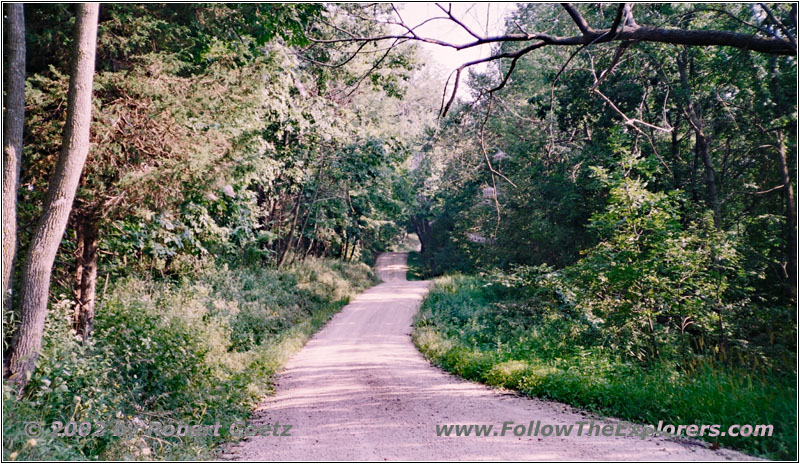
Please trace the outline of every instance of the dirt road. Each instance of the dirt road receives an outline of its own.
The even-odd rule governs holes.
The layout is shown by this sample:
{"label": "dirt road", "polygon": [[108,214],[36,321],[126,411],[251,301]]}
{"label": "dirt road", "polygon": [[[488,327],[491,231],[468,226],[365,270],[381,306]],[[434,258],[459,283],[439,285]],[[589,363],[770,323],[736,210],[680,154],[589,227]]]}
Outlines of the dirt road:
{"label": "dirt road", "polygon": [[557,437],[515,436],[509,431],[506,436],[470,437],[441,437],[436,434],[436,424],[492,424],[497,432],[507,420],[522,425],[538,420],[542,424],[573,424],[590,418],[560,403],[524,398],[460,379],[431,366],[413,346],[410,336],[412,318],[427,290],[428,283],[405,281],[407,253],[386,253],[378,259],[377,270],[384,282],[358,296],[336,316],[291,360],[277,380],[277,393],[261,403],[254,416],[254,422],[288,424],[293,426],[288,437],[260,436],[245,440],[232,449],[232,457],[241,460],[376,460],[716,460],[752,458],[727,450],[712,451],[697,445],[687,445],[660,439],[643,440],[631,437]]}

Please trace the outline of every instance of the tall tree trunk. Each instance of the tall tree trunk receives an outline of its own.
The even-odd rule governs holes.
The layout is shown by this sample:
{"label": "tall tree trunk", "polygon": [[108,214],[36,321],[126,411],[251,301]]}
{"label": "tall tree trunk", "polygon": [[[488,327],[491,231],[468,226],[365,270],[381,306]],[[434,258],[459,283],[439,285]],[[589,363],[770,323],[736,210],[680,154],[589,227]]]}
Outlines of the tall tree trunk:
{"label": "tall tree trunk", "polygon": [[76,256],[77,263],[76,276],[76,304],[74,310],[73,325],[78,335],[85,341],[91,336],[95,311],[99,230],[97,215],[90,212],[81,214],[77,217],[76,232],[77,249]]}
{"label": "tall tree trunk", "polygon": [[90,146],[90,135],[92,95],[99,3],[78,4],[74,38],[74,45],[68,97],[67,117],[64,130],[62,149],[54,172],[50,181],[41,219],[33,235],[23,269],[20,303],[21,320],[16,341],[11,351],[10,370],[11,379],[21,387],[27,385],[40,351],[48,299],[52,266],[67,223],[82,171]]}
{"label": "tall tree trunk", "polygon": [[[314,185],[315,185],[314,193],[310,203],[309,204],[307,213],[304,218],[303,222],[298,234],[296,242],[294,246],[295,249],[299,248],[303,239],[304,239],[304,234],[307,226],[315,204],[318,197],[319,190],[319,180],[324,164],[324,162],[318,170]],[[294,262],[296,255],[295,253],[290,264]],[[305,256],[302,257],[305,259]]]}
{"label": "tall tree trunk", "polygon": [[277,263],[277,268],[280,269],[285,262],[288,252],[292,245],[294,234],[298,219],[300,210],[300,206],[303,194],[303,189],[298,193],[298,197],[294,209],[293,218],[289,228],[288,234],[285,245],[282,249],[279,256]]}
{"label": "tall tree trunk", "polygon": [[689,186],[691,193],[692,201],[699,204],[700,203],[700,199],[696,180],[697,176],[698,154],[696,150],[695,150],[693,159],[691,164],[690,171],[690,175]]}
{"label": "tall tree trunk", "polygon": [[[314,203],[313,199],[309,206],[308,211],[298,232],[297,237],[295,243],[293,247],[297,252],[293,254],[292,259],[289,264],[291,265],[295,260],[302,250],[301,246],[302,246],[305,239],[304,235],[310,218]],[[314,197],[316,198],[316,192]]]}
{"label": "tall tree trunk", "polygon": [[[777,152],[780,170],[781,181],[783,188],[785,208],[784,213],[786,220],[785,234],[787,265],[786,263],[787,293],[791,299],[796,300],[797,294],[797,227],[795,201],[789,164],[787,160],[784,130],[782,128],[777,130]],[[779,82],[779,68],[777,59],[773,57],[770,60],[772,98],[776,105],[778,115],[783,116],[792,110],[791,102]]]}
{"label": "tall tree trunk", "polygon": [[[687,67],[690,63],[685,47],[677,58],[678,69],[682,88],[684,93],[686,114],[690,126],[694,132],[695,138],[695,158],[699,157],[702,161],[704,166],[704,179],[706,184],[707,200],[713,211],[714,226],[718,231],[722,230],[722,224],[721,207],[718,194],[714,169],[709,149],[709,142],[704,130],[701,108],[693,99],[689,80],[689,73],[694,74],[693,64],[687,73]],[[726,343],[723,308],[719,297],[714,306],[714,312],[718,315],[719,347],[720,356],[726,363]],[[712,265],[716,270],[719,266],[719,261],[712,247],[711,254]]]}
{"label": "tall tree trunk", "polygon": [[[680,147],[679,134],[681,118],[678,112],[674,122],[670,119],[669,114],[667,116],[669,124],[673,129],[671,132],[671,158],[675,160],[680,160]],[[679,167],[674,165],[672,170],[673,174],[673,188],[678,189],[682,188]],[[677,165],[677,161],[674,163]]]}
{"label": "tall tree trunk", "polygon": [[709,203],[713,211],[715,227],[720,231],[722,227],[721,208],[717,188],[713,164],[709,153],[708,140],[703,131],[703,125],[701,120],[697,117],[697,124],[695,130],[695,139],[696,143],[695,148],[703,162],[704,166],[704,175]]}
{"label": "tall tree trunk", "polygon": [[258,213],[257,220],[259,224],[263,227],[267,226],[269,218],[268,213],[263,212],[271,208],[267,206],[268,200],[264,187],[259,184],[255,184],[256,198],[256,204],[258,208]]}
{"label": "tall tree trunk", "polygon": [[704,178],[706,185],[707,196],[709,204],[713,210],[715,227],[720,231],[722,227],[721,208],[717,189],[714,169],[713,164],[709,150],[709,141],[704,131],[704,127],[701,113],[698,106],[694,101],[691,95],[691,90],[687,70],[688,57],[685,49],[677,58],[679,72],[682,88],[685,94],[685,104],[687,117],[695,135],[695,153],[702,160],[704,167]]}
{"label": "tall tree trunk", "polygon": [[318,224],[315,223],[312,238],[310,242],[308,247],[305,252],[302,259],[305,260],[313,248],[315,244],[316,238],[317,228]]}
{"label": "tall tree trunk", "polygon": [[[284,212],[284,205],[283,207],[284,200],[283,196],[279,196],[276,200],[271,217],[272,222],[271,226],[271,230],[277,238],[281,236],[281,228],[283,224]],[[271,248],[275,252],[276,260],[280,249],[280,240],[276,239]],[[272,220],[273,218],[277,219]]]}
{"label": "tall tree trunk", "polygon": [[21,160],[25,102],[24,100],[26,50],[25,41],[24,8],[22,3],[10,3],[5,6],[6,36],[5,90],[3,124],[2,232],[2,287],[4,307],[11,307],[12,298],[10,294],[17,240],[17,194]]}
{"label": "tall tree trunk", "polygon": [[785,211],[787,232],[786,241],[787,255],[788,259],[787,265],[788,291],[789,295],[792,299],[796,299],[797,293],[797,229],[794,194],[787,161],[785,144],[783,130],[778,131],[778,153],[785,203]]}
{"label": "tall tree trunk", "polygon": [[411,215],[411,221],[420,242],[420,253],[424,254],[429,247],[430,235],[430,223],[426,220],[415,215]]}

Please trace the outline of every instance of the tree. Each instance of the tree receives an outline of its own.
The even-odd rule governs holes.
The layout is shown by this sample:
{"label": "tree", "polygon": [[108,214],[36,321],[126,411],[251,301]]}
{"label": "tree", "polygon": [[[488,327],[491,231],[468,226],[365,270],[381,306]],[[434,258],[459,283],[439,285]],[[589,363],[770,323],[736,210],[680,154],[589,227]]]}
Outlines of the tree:
{"label": "tree", "polygon": [[17,338],[12,348],[9,371],[12,380],[20,386],[25,386],[34,367],[41,347],[53,263],[67,223],[84,164],[89,152],[89,143],[92,101],[92,88],[94,72],[99,4],[78,4],[77,10],[69,89],[67,114],[61,153],[49,184],[41,218],[32,238],[23,268],[20,297],[20,324]]}
{"label": "tree", "polygon": [[17,191],[21,164],[25,103],[25,62],[26,56],[25,39],[24,6],[20,3],[11,3],[6,6],[7,60],[5,81],[6,85],[4,103],[3,145],[2,216],[2,235],[3,239],[2,260],[3,273],[2,280],[3,302],[4,307],[10,307],[12,298],[10,294],[14,261],[17,244]]}
{"label": "tree", "polygon": [[695,153],[699,156],[703,163],[704,169],[704,177],[706,184],[709,203],[714,213],[714,219],[715,225],[718,229],[722,228],[722,219],[715,178],[714,168],[709,151],[709,142],[708,137],[704,130],[704,125],[701,117],[701,113],[697,110],[696,105],[692,98],[687,69],[688,61],[686,49],[677,58],[681,87],[686,99],[685,105],[687,118],[695,134]]}
{"label": "tree", "polygon": [[779,66],[775,58],[770,60],[771,76],[769,87],[778,110],[779,124],[775,129],[777,142],[774,146],[779,162],[780,176],[785,202],[784,214],[786,219],[785,231],[785,252],[787,256],[786,275],[788,295],[796,301],[797,293],[797,230],[796,207],[794,192],[792,184],[791,168],[787,158],[786,137],[784,132],[794,121],[787,124],[785,120],[779,119],[789,112],[786,107],[791,108],[791,104],[787,102],[788,98],[784,95],[785,91],[780,82]]}
{"label": "tree", "polygon": [[[454,15],[451,8],[437,3],[442,15],[429,18],[419,24],[408,24],[393,4],[388,12],[373,11],[373,18],[355,15],[370,22],[391,26],[396,31],[382,34],[363,34],[358,30],[336,29],[338,34],[332,38],[309,38],[313,44],[325,46],[351,44],[355,47],[352,55],[359,54],[366,43],[389,42],[391,47],[410,41],[423,42],[459,50],[463,50],[488,44],[497,44],[502,46],[489,56],[466,62],[456,69],[451,95],[442,112],[446,114],[455,99],[463,70],[479,64],[508,59],[511,63],[502,81],[491,92],[498,90],[508,82],[518,60],[529,53],[548,47],[579,47],[578,51],[600,44],[612,42],[620,42],[620,56],[631,43],[660,43],[691,46],[716,46],[729,47],[769,54],[797,56],[796,29],[796,9],[775,12],[764,4],[758,4],[764,14],[764,25],[754,25],[738,17],[739,22],[748,26],[749,30],[682,29],[639,25],[634,16],[632,3],[621,3],[616,6],[609,27],[597,29],[591,26],[583,13],[570,3],[562,3],[563,10],[578,29],[580,34],[560,36],[550,33],[530,32],[521,26],[496,36],[482,35],[469,27]],[[436,20],[449,22],[452,26],[460,28],[472,37],[471,41],[459,44],[419,35],[417,31],[421,26]],[[717,9],[707,9],[689,13],[698,15],[702,11],[732,15],[732,13]],[[514,50],[503,50],[504,44],[519,44]],[[605,18],[600,5],[600,15],[594,14],[592,20]],[[375,5],[366,5],[364,9],[375,10]],[[606,74],[617,65],[615,61]],[[775,27],[767,27],[767,22]]]}
{"label": "tree", "polygon": [[[201,197],[221,179],[207,173],[226,169],[226,157],[256,138],[267,103],[286,104],[263,91],[277,80],[264,78],[268,74],[276,74],[274,59],[285,52],[269,43],[281,40],[288,44],[303,44],[303,27],[322,9],[321,5],[219,5],[103,4],[99,20],[94,101],[97,108],[92,121],[90,153],[83,170],[67,228],[66,239],[55,261],[74,262],[74,268],[56,266],[53,280],[72,293],[74,301],[73,326],[84,340],[91,334],[98,272],[118,273],[114,267],[102,269],[102,256],[117,257],[115,250],[106,249],[121,224],[131,224],[131,217],[144,211],[173,211],[189,197]],[[29,8],[31,50],[39,52],[31,72],[32,106],[27,122],[31,134],[29,168],[25,174],[29,183],[46,186],[46,177],[57,157],[69,71],[69,42],[54,25],[71,19],[71,12],[62,6],[36,5]],[[44,193],[36,189],[26,196],[32,209],[38,206]],[[180,176],[185,183],[173,181]]]}
{"label": "tree", "polygon": [[[515,60],[498,60],[484,72],[469,71],[468,78],[472,101],[456,101],[423,147],[425,169],[418,169],[420,195],[427,195],[414,211],[433,223],[423,262],[434,272],[498,268],[511,271],[521,265],[552,265],[567,284],[566,301],[594,318],[607,346],[640,360],[690,360],[695,353],[729,362],[735,355],[779,358],[784,347],[795,345],[794,294],[796,231],[795,205],[796,139],[796,58],[729,47],[696,47],[646,42],[579,47],[548,47]],[[733,5],[712,12],[700,5],[636,5],[644,22],[688,29],[764,30],[768,36],[792,37],[795,30],[786,6]],[[567,35],[574,24],[564,11],[551,5],[524,4],[506,20],[506,32],[547,30],[554,35]],[[580,6],[590,23],[601,21],[617,8]],[[492,55],[513,54],[525,45],[507,41],[497,46]],[[507,177],[493,186],[493,170]],[[484,188],[496,194],[497,204],[485,195]],[[776,16],[774,23],[765,12],[768,7]],[[781,32],[778,23],[788,25],[788,33]],[[604,171],[614,183],[595,174]]]}

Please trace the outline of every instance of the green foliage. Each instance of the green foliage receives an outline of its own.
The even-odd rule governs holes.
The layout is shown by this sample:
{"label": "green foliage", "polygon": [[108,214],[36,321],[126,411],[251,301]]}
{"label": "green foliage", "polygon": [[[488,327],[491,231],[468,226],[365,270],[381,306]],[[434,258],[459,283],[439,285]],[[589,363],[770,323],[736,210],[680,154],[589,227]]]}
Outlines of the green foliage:
{"label": "green foliage", "polygon": [[[600,348],[604,354],[642,369],[642,375],[656,375],[663,366],[685,372],[705,363],[790,377],[796,376],[797,322],[793,250],[797,233],[787,225],[796,206],[787,199],[786,190],[796,190],[796,60],[722,47],[683,47],[654,43],[637,43],[623,49],[617,44],[590,44],[578,54],[566,47],[544,47],[518,58],[509,79],[510,61],[498,60],[485,71],[470,73],[473,101],[455,103],[437,131],[429,132],[421,150],[425,155],[412,175],[415,192],[413,225],[423,240],[421,262],[431,274],[496,272],[519,289],[514,305],[555,305],[557,315],[576,314],[580,331],[555,328],[576,338],[578,344]],[[751,31],[754,23],[774,28],[757,5],[733,5],[722,10],[693,5],[637,5],[636,19],[642,24],[671,24],[677,27]],[[575,27],[559,4],[519,4],[506,21],[506,33],[546,30],[559,37],[575,34]],[[589,24],[608,24],[616,11],[615,5],[584,5],[580,7]],[[510,40],[497,46],[497,52],[511,54],[527,45]],[[480,324],[490,334],[508,321],[490,319]],[[516,323],[537,323],[537,316],[522,312]],[[551,347],[536,346],[537,356],[546,356]],[[549,289],[547,295],[534,293],[536,288]],[[782,173],[784,163],[789,174],[785,183]]]}
{"label": "green foliage", "polygon": [[246,418],[255,402],[271,389],[270,378],[305,341],[349,300],[350,296],[377,282],[367,266],[312,259],[282,271],[244,267],[229,268],[206,261],[193,264],[195,273],[176,283],[134,278],[121,279],[111,287],[98,308],[95,334],[89,344],[80,344],[71,328],[68,304],[57,306],[49,315],[44,349],[31,382],[22,399],[17,399],[11,386],[4,384],[4,427],[3,458],[30,459],[211,459],[211,447],[227,436],[183,441],[140,436],[114,437],[110,432],[98,437],[58,437],[46,434],[32,446],[22,428],[26,422],[36,420],[48,425],[54,421],[148,421],[157,419],[196,424],[228,423]]}
{"label": "green foliage", "polygon": [[[377,72],[383,76],[375,86],[360,85],[369,60],[360,56],[322,82],[317,70],[300,59],[297,47],[309,45],[304,33],[323,15],[335,15],[319,4],[295,5],[159,5],[109,4],[102,7],[98,44],[98,73],[96,77],[92,148],[75,204],[75,216],[94,218],[101,237],[101,269],[121,276],[132,270],[142,273],[176,274],[169,267],[179,254],[226,256],[227,260],[274,265],[286,254],[291,258],[326,254],[366,260],[389,245],[402,230],[394,224],[406,211],[395,190],[401,182],[407,147],[424,122],[409,133],[400,125],[391,123],[389,113],[408,112],[409,104],[398,100],[411,87],[407,78],[419,65],[412,47],[400,47],[393,51]],[[26,231],[34,225],[60,143],[67,85],[69,38],[62,25],[73,20],[69,7],[42,5],[30,7],[26,15],[31,37],[28,55],[36,58],[29,68],[25,150],[26,166],[20,188],[21,246],[28,244]],[[75,243],[67,242],[58,259],[69,264]],[[70,269],[56,265],[56,281],[68,282]],[[433,105],[429,95],[416,106]],[[75,229],[74,216],[67,235]],[[293,222],[293,208],[300,214]]]}
{"label": "green foliage", "polygon": [[[729,277],[741,273],[740,260],[735,249],[723,235],[714,230],[710,218],[702,218],[700,224],[684,221],[685,204],[679,191],[653,193],[646,189],[643,180],[620,176],[615,179],[606,179],[610,186],[607,209],[592,216],[590,226],[601,239],[597,244],[584,252],[585,257],[566,271],[578,287],[577,306],[596,319],[602,326],[607,345],[638,360],[644,361],[685,359],[691,355],[690,346],[702,336],[710,337],[715,328],[724,324],[723,318],[737,302],[731,300],[724,309],[721,297],[729,287]],[[598,169],[598,176],[609,177],[604,170]],[[717,337],[725,337],[725,333],[716,333]],[[721,343],[718,349],[724,351],[725,346]]]}
{"label": "green foliage", "polygon": [[[490,272],[482,278],[441,279],[418,320],[417,341],[438,362],[466,376],[637,420],[744,421],[777,423],[795,394],[797,321],[789,253],[797,232],[789,230],[781,161],[796,192],[796,60],[721,47],[681,48],[659,43],[635,43],[616,61],[616,44],[591,44],[575,56],[568,47],[544,47],[519,59],[504,88],[487,94],[511,68],[502,59],[468,77],[475,102],[457,101],[443,121],[434,121],[442,90],[415,45],[366,42],[354,57],[342,44],[310,42],[307,37],[380,36],[387,25],[358,19],[392,12],[387,4],[103,4],[99,27],[90,158],[82,175],[73,215],[56,261],[44,352],[30,389],[20,401],[5,387],[4,458],[91,458],[204,457],[210,443],[176,445],[88,438],[70,442],[55,438],[30,444],[14,424],[29,418],[93,418],[97,415],[173,414],[175,419],[242,416],[280,361],[367,279],[363,267],[317,260],[326,256],[369,263],[407,230],[418,233],[423,248],[410,259],[412,278],[426,278],[451,272]],[[20,250],[27,248],[60,147],[67,93],[72,6],[33,3],[25,7],[28,50],[24,160],[19,196]],[[94,341],[81,345],[68,330],[81,219],[99,229],[101,297]],[[775,28],[754,4],[730,4],[723,10],[683,4],[640,4],[635,13],[640,23],[749,32],[753,26]],[[574,34],[574,25],[556,4],[520,4],[505,24],[509,32],[546,30],[561,37]],[[792,457],[797,439],[788,428],[775,441],[724,442],[772,457]],[[608,24],[618,6],[589,3],[581,8],[590,24]],[[4,347],[8,347],[18,315],[4,307]],[[497,44],[496,53],[511,53],[526,45],[513,41]],[[703,160],[697,142],[700,131],[708,142],[708,160]],[[687,118],[695,107],[703,128]],[[607,68],[597,92],[588,91]]]}
{"label": "green foliage", "polygon": [[516,390],[529,395],[560,401],[598,413],[649,424],[665,423],[682,424],[773,424],[775,431],[772,437],[718,437],[719,444],[773,459],[791,459],[797,454],[796,391],[797,373],[760,369],[732,367],[707,359],[679,368],[665,362],[646,367],[622,357],[604,345],[596,322],[569,305],[570,297],[551,268],[527,269],[511,275],[501,273],[483,277],[450,276],[438,279],[415,319],[414,341],[421,351],[436,364],[465,378]]}
{"label": "green foliage", "polygon": [[406,276],[407,280],[425,280],[431,278],[432,276],[429,271],[429,269],[425,264],[422,255],[416,251],[410,251],[409,253],[407,262],[408,268]]}

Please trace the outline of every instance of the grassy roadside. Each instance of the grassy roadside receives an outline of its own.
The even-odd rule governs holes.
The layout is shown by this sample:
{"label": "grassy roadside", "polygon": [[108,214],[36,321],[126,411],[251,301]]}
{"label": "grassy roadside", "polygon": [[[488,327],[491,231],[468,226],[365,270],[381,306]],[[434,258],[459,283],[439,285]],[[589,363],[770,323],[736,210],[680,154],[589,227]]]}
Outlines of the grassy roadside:
{"label": "grassy roadside", "polygon": [[530,302],[517,301],[512,291],[480,277],[452,276],[438,278],[415,319],[413,338],[420,351],[435,364],[462,377],[515,390],[528,395],[556,400],[601,414],[649,424],[665,423],[678,424],[721,424],[724,430],[731,424],[773,424],[773,437],[718,437],[719,444],[771,459],[795,459],[797,451],[796,419],[796,372],[792,375],[728,369],[709,364],[698,364],[688,371],[679,371],[669,366],[652,366],[648,368],[614,357],[585,337],[587,323],[578,314],[567,314]]}
{"label": "grassy roadside", "polygon": [[[80,345],[69,331],[69,304],[53,306],[47,322],[45,346],[25,397],[18,399],[8,384],[3,386],[3,460],[160,460],[213,459],[216,446],[231,438],[226,430],[234,421],[247,419],[254,404],[272,389],[271,378],[308,339],[348,302],[350,297],[378,281],[369,266],[312,259],[280,271],[250,267],[232,269],[197,262],[192,277],[173,282],[129,278],[114,284],[98,308],[95,333],[92,344]],[[139,424],[158,420],[165,424],[222,424],[219,437],[152,437],[142,431],[127,436],[113,437],[111,423]],[[48,425],[55,421],[93,424],[92,433],[61,437],[45,434],[32,441],[22,426],[32,420]],[[108,424],[106,432],[94,435],[100,420]]]}

